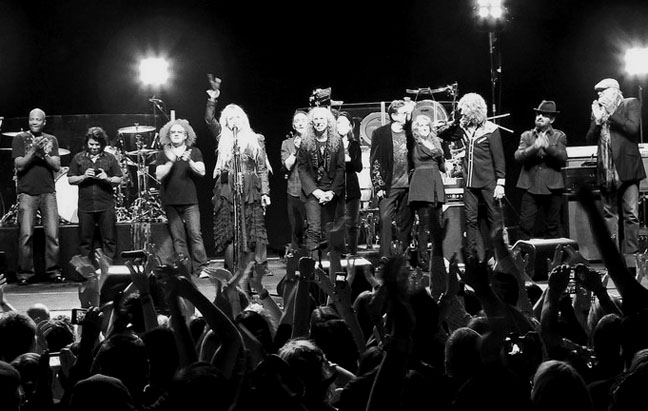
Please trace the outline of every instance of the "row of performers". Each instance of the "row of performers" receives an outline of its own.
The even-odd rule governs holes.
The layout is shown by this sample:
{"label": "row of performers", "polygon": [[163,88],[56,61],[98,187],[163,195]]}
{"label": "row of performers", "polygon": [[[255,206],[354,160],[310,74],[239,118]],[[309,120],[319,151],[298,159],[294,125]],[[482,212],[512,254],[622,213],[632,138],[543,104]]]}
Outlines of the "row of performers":
{"label": "row of performers", "polygon": [[[408,245],[415,212],[419,217],[419,265],[426,270],[430,229],[438,225],[445,194],[441,173],[444,166],[442,141],[461,141],[466,150],[462,161],[467,248],[477,247],[480,201],[486,205],[485,217],[491,230],[501,226],[500,200],[505,196],[505,162],[498,126],[487,120],[485,100],[476,93],[467,93],[459,101],[455,120],[437,125],[428,107],[397,99],[388,106],[390,123],[374,130],[371,138],[370,171],[375,197],[379,200],[381,257],[389,257],[393,240]],[[288,214],[292,233],[291,249],[305,248],[314,254],[320,248],[330,223],[345,215],[347,224],[346,252],[357,253],[360,192],[358,173],[363,169],[360,143],[353,133],[352,116],[323,107],[312,107],[308,112],[296,111],[293,117],[294,134],[282,144],[282,165],[287,173]],[[270,206],[269,165],[263,136],[252,130],[245,111],[236,104],[227,105],[216,119],[218,87],[211,88],[204,119],[217,140],[218,154],[214,172],[214,236],[217,252],[224,252],[228,266],[255,260],[258,269],[268,272],[266,259],[268,239],[265,223],[265,207]],[[616,237],[619,209],[623,212],[623,252],[630,256],[637,252],[638,228],[638,182],[645,177],[637,142],[640,105],[637,99],[624,99],[616,80],[606,78],[594,87],[599,96],[592,104],[592,122],[587,136],[599,144],[598,173],[606,219],[610,222],[610,230]],[[57,138],[42,131],[46,123],[44,111],[33,109],[29,117],[29,130],[14,137],[12,152],[17,173],[20,233],[18,282],[25,285],[34,274],[32,255],[36,211],[40,211],[46,234],[46,268],[51,280],[60,281],[61,272],[58,262],[58,221],[53,175],[60,167]],[[161,150],[156,161],[156,178],[161,181],[160,193],[175,251],[190,257],[193,274],[202,275],[208,263],[202,238],[195,177],[206,175],[201,151],[195,145],[196,133],[186,120],[171,120],[160,131]],[[530,236],[538,208],[545,208],[545,237],[558,236],[560,199],[564,184],[560,170],[567,160],[565,134],[552,126],[558,113],[555,102],[543,101],[535,110],[535,127],[523,133],[514,158],[524,164],[516,186],[524,190],[520,225],[523,235]],[[95,225],[101,230],[102,252],[110,260],[116,249],[113,186],[120,183],[121,169],[115,157],[104,150],[108,139],[101,128],[92,126],[85,138],[86,149],[75,155],[68,172],[69,183],[79,186],[79,225],[81,257],[92,257]],[[242,260],[234,256],[233,239],[244,238]]]}
{"label": "row of performers", "polygon": [[[491,236],[495,229],[503,227],[501,202],[505,195],[506,167],[499,126],[487,120],[487,107],[483,98],[475,93],[467,93],[458,101],[456,118],[449,122],[435,122],[434,105],[394,99],[388,107],[389,123],[374,130],[371,137],[369,170],[375,197],[378,201],[380,224],[380,256],[389,257],[394,244],[409,245],[415,214],[419,221],[417,229],[418,265],[427,271],[431,231],[440,227],[441,211],[446,198],[442,175],[445,171],[444,150],[445,142],[463,147],[461,163],[464,187],[463,193],[466,247],[471,250],[477,249],[479,243],[490,244],[490,238],[479,239],[481,220],[485,218]],[[312,251],[324,237],[322,231],[326,224],[343,216],[347,218],[346,243],[347,253],[357,253],[360,197],[357,173],[363,169],[360,145],[353,131],[353,118],[346,112],[316,106],[308,112],[296,111],[293,117],[293,135],[282,143],[282,165],[288,173],[288,213],[292,229],[291,248],[304,246]],[[587,136],[588,143],[598,145],[597,182],[600,189],[604,216],[610,232],[625,255],[628,266],[634,268],[639,236],[639,182],[646,177],[639,149],[641,107],[638,98],[624,98],[617,80],[606,78],[594,86],[597,97],[591,104],[591,120]],[[514,158],[522,167],[515,186],[522,191],[518,237],[525,240],[533,237],[538,211],[544,214],[541,237],[556,238],[561,236],[560,218],[565,184],[561,170],[567,162],[567,135],[552,125],[559,114],[555,101],[543,100],[535,109],[534,127],[522,133]],[[481,215],[479,203],[485,206]]]}

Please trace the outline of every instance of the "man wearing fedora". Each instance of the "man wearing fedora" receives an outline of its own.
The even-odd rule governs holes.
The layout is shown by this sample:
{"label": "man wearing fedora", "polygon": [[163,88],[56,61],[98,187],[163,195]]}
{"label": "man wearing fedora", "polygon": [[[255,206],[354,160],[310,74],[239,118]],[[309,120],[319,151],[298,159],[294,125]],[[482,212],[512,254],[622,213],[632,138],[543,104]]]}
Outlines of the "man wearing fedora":
{"label": "man wearing fedora", "polygon": [[[599,98],[592,102],[591,124],[586,136],[588,142],[598,144],[597,161],[597,182],[600,188],[604,216],[610,233],[625,256],[628,267],[635,267],[634,254],[638,253],[639,215],[639,182],[646,177],[638,144],[640,131],[641,103],[637,98],[624,98],[617,81],[607,77],[594,86]],[[619,212],[623,220],[623,230],[619,233]]]}
{"label": "man wearing fedora", "polygon": [[559,112],[554,101],[543,100],[535,110],[535,128],[524,132],[521,136],[518,148],[515,153],[515,160],[520,163],[522,167],[517,183],[517,187],[523,190],[519,225],[521,239],[526,240],[532,238],[538,210],[542,209],[544,216],[543,238],[558,238],[560,234],[560,215],[564,182],[561,171],[567,160],[567,139],[565,133],[551,126]]}

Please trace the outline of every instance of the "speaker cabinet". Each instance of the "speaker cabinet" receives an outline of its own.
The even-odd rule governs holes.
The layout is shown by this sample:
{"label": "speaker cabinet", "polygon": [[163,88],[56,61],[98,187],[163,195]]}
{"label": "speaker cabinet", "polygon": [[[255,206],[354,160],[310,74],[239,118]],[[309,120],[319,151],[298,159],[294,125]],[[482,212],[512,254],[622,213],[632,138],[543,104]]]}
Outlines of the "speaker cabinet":
{"label": "speaker cabinet", "polygon": [[567,238],[558,238],[556,239],[534,239],[517,241],[513,246],[513,250],[519,251],[522,256],[528,256],[528,261],[526,269],[526,274],[535,281],[546,281],[548,278],[548,272],[547,259],[552,260],[557,246],[562,245],[569,245],[576,250],[579,250],[579,244],[574,240]]}
{"label": "speaker cabinet", "polygon": [[[565,193],[563,196],[563,220],[562,225],[565,236],[575,241],[579,244],[579,249],[584,258],[590,261],[597,261],[601,259],[599,251],[594,241],[590,224],[586,213],[580,204],[575,193]],[[602,212],[602,204],[600,198],[600,192],[595,191],[594,196],[597,209]]]}
{"label": "speaker cabinet", "polygon": [[465,226],[464,221],[464,206],[463,202],[449,202],[444,206],[443,215],[443,224],[447,224],[446,234],[443,241],[443,251],[445,259],[450,259],[453,253],[457,251],[457,256],[459,260],[462,260],[461,251],[464,243],[463,239],[464,239]]}

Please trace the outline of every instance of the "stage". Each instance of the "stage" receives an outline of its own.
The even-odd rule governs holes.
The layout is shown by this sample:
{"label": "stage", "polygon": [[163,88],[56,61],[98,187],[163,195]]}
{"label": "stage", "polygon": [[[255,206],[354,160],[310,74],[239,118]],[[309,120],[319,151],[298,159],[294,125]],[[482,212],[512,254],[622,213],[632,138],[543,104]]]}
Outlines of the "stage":
{"label": "stage", "polygon": [[[117,249],[114,264],[123,264],[123,260],[120,256],[121,251],[136,249],[141,247],[142,234],[146,224],[150,227],[151,240],[155,247],[156,252],[162,257],[170,255],[174,250],[168,232],[166,223],[142,223],[138,224],[128,223],[117,223]],[[78,224],[73,224],[59,225],[59,264],[63,271],[63,276],[68,280],[73,281],[80,280],[79,276],[69,262],[71,257],[79,253]],[[19,229],[16,225],[8,227],[0,227],[0,251],[4,253],[2,265],[3,271],[10,282],[14,282],[18,264]],[[34,233],[34,267],[36,276],[44,274],[44,231],[42,226],[36,226]],[[100,243],[95,238],[95,244],[100,248]]]}

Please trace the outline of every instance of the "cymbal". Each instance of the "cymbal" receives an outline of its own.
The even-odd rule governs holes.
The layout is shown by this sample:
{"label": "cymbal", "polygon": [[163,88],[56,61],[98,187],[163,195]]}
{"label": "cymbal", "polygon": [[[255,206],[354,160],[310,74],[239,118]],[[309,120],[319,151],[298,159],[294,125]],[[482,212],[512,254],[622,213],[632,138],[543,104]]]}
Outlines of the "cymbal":
{"label": "cymbal", "polygon": [[[62,156],[70,154],[70,150],[65,149],[63,148],[59,148],[59,156]],[[13,149],[10,147],[0,147],[0,151],[10,151]]]}
{"label": "cymbal", "polygon": [[148,132],[155,131],[155,127],[143,125],[138,125],[134,126],[125,127],[118,129],[119,134],[120,133],[126,134],[133,133],[144,133]]}
{"label": "cymbal", "polygon": [[21,131],[17,131],[19,132],[3,132],[2,135],[10,137],[14,137],[23,132]]}
{"label": "cymbal", "polygon": [[130,155],[139,155],[137,154],[149,155],[154,154],[159,152],[159,150],[151,149],[142,149],[138,150],[130,151],[125,152],[125,154]]}

